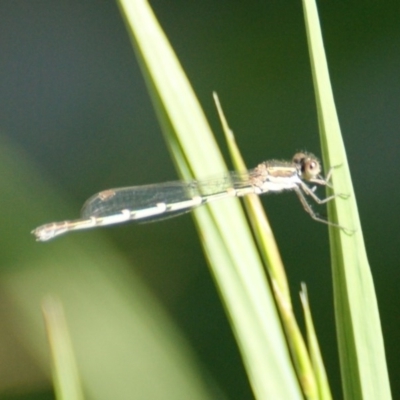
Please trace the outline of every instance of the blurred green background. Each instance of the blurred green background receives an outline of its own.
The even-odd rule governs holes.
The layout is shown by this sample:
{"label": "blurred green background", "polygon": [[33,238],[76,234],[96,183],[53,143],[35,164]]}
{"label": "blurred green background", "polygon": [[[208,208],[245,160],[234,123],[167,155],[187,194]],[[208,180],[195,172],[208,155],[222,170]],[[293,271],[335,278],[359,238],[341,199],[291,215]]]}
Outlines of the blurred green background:
{"label": "blurred green background", "polygon": [[[159,182],[177,179],[118,8],[113,1],[91,2],[42,2],[17,1],[0,3],[0,179],[2,191],[0,198],[0,399],[52,399],[50,364],[39,302],[48,293],[55,293],[63,301],[88,399],[152,399],[205,398],[253,399],[232,333],[210,276],[190,215],[154,224],[121,226],[72,234],[48,243],[36,243],[29,230],[46,222],[76,218],[85,199],[106,188]],[[188,2],[175,0],[150,2],[188,75],[226,156],[227,154],[211,94],[216,89],[249,168],[269,158],[289,159],[299,149],[320,154],[315,106],[302,11],[300,1]],[[399,277],[399,235],[400,171],[398,167],[400,111],[400,5],[395,2],[319,2],[319,10],[334,93],[355,187],[370,262],[376,286],[394,398],[400,398],[400,354],[398,342],[400,330],[398,283]],[[341,398],[340,376],[336,345],[327,228],[311,220],[292,193],[264,197],[264,202],[286,266],[296,304],[301,281],[307,283],[316,326],[335,400]]]}

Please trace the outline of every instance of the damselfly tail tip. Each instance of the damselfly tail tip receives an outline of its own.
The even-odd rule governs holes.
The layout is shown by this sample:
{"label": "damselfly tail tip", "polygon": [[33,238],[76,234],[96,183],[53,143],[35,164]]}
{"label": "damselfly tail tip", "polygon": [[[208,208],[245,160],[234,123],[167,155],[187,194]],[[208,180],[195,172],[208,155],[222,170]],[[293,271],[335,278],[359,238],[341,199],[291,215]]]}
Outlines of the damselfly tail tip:
{"label": "damselfly tail tip", "polygon": [[56,230],[56,226],[53,222],[52,224],[48,224],[40,226],[30,232],[33,234],[38,242],[43,242],[48,241],[52,239],[63,232]]}
{"label": "damselfly tail tip", "polygon": [[31,235],[32,233],[35,237],[36,241],[40,242],[50,240],[52,237],[48,235],[45,231],[43,231],[42,227],[39,227],[31,231]]}

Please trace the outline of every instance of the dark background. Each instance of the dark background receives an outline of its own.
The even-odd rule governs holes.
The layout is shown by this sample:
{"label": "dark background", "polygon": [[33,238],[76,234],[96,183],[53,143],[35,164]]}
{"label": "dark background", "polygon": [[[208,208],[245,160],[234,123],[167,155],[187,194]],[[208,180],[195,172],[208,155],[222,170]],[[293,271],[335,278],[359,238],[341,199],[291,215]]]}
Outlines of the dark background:
{"label": "dark background", "polygon": [[[52,244],[37,244],[27,235],[30,229],[45,222],[77,217],[82,204],[91,194],[110,187],[160,182],[177,178],[118,9],[113,1],[90,2],[15,1],[0,3],[0,135],[7,144],[18,150],[46,183],[52,186],[76,214],[66,215],[54,204],[24,228],[25,244],[19,248],[17,236],[10,235],[14,225],[3,226],[1,234],[16,254],[37,246],[36,255]],[[298,149],[320,153],[315,105],[301,3],[297,1],[256,1],[238,2],[216,1],[187,2],[174,0],[150,2],[195,90],[223,150],[227,154],[211,94],[214,89],[218,92],[229,122],[248,165],[253,166],[268,158],[289,159]],[[376,287],[394,399],[400,397],[400,371],[398,293],[400,235],[399,231],[400,175],[398,164],[400,112],[400,5],[395,2],[329,2],[320,1],[318,5],[334,94],[355,188],[370,263]],[[163,305],[191,345],[200,363],[229,399],[252,399],[251,393],[234,340],[207,267],[190,215],[159,223],[140,226],[129,225],[73,235],[67,239],[71,245],[86,235],[106,237],[134,267]],[[335,400],[341,398],[340,379],[336,345],[327,228],[309,219],[293,193],[263,198],[287,269],[295,304],[301,281],[307,283],[316,326]],[[26,382],[16,366],[12,380],[16,387],[6,383],[0,389],[28,394],[36,392],[39,399],[51,394],[50,383],[44,383],[39,391],[32,382]],[[29,200],[25,202],[26,210],[16,209],[10,200],[5,211],[10,217],[30,212]],[[0,269],[6,271],[12,258],[9,253],[1,259]],[[2,315],[3,322],[15,310],[6,308]]]}

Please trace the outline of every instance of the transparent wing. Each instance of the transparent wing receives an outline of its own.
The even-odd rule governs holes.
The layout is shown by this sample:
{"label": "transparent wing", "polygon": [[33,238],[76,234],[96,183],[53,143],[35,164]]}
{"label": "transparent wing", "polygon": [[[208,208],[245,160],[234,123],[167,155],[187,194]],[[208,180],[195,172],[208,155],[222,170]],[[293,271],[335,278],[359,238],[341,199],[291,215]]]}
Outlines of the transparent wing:
{"label": "transparent wing", "polygon": [[255,168],[244,173],[231,172],[216,178],[199,181],[177,181],[150,185],[111,189],[100,192],[88,199],[83,206],[80,219],[55,222],[40,226],[32,231],[38,241],[46,241],[67,232],[121,223],[129,221],[148,222],[167,218],[187,212],[200,205],[228,197],[238,197],[253,193],[260,194],[268,192],[280,192],[284,190],[294,190],[300,199],[306,211],[317,221],[341,228],[343,227],[318,217],[307,202],[305,195],[312,197],[319,204],[324,204],[339,195],[335,194],[324,199],[319,199],[314,192],[314,188],[310,188],[305,184],[304,180],[320,185],[329,186],[330,171],[326,179],[320,175],[320,164],[315,158],[303,153],[298,153],[293,158],[292,162],[279,161],[275,160],[263,162]]}
{"label": "transparent wing", "polygon": [[214,199],[237,195],[236,190],[240,190],[246,188],[251,188],[251,184],[249,180],[249,174],[228,173],[218,178],[209,179],[201,181],[175,181],[158,184],[120,188],[103,191],[93,196],[86,201],[81,211],[81,218],[87,218],[94,217],[96,218],[114,215],[124,210],[128,210],[133,212],[155,208],[165,204],[165,212],[147,216],[146,219],[151,220],[160,219],[187,212],[195,207],[208,202]]}

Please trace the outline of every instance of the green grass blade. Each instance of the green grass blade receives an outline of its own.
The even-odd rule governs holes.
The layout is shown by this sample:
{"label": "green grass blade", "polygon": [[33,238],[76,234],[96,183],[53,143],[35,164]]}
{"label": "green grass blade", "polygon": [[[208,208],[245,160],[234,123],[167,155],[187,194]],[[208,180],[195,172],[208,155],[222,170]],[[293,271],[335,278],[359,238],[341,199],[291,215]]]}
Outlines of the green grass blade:
{"label": "green grass blade", "polygon": [[47,296],[42,303],[42,308],[53,361],[53,373],[54,391],[58,400],[83,400],[84,398],[73,348],[66,321],[63,308],[61,302],[52,296]]}
{"label": "green grass blade", "polygon": [[[273,300],[268,288],[262,265],[243,212],[238,201],[233,199],[220,203],[198,209],[194,214],[204,249],[209,261],[210,266],[233,328],[255,396],[260,399],[294,399],[301,398],[299,386],[295,376]],[[187,79],[173,51],[147,3],[142,1],[120,0],[120,5],[146,80],[168,144],[181,177],[202,177],[226,171],[225,166],[207,122]]]}
{"label": "green grass blade", "polygon": [[348,399],[387,399],[391,398],[383,340],[375,290],[367,257],[350,173],[333,97],[316,6],[315,0],[303,0],[306,25],[317,105],[323,155],[325,166],[340,166],[333,171],[332,182],[336,193],[344,193],[350,197],[346,198],[338,197],[327,206],[330,220],[338,223],[342,226],[355,231],[354,233],[329,227],[337,330],[344,395]]}
{"label": "green grass blade", "polygon": [[[275,238],[271,229],[259,196],[253,195],[249,195],[243,199],[248,217],[262,258],[269,275],[278,308],[285,331],[300,384],[307,399],[319,399],[318,387],[311,361],[302,335],[296,320],[294,313],[285,271]],[[220,118],[234,165],[236,170],[241,171],[246,171],[247,169],[236,142],[232,131],[229,127],[217,95],[214,92],[214,97]]]}
{"label": "green grass blade", "polygon": [[[260,199],[258,195],[250,195],[243,199],[250,222],[257,241],[260,253],[271,279],[277,286],[280,294],[280,298],[283,298],[285,303],[291,303],[289,287],[286,274],[276,241]],[[242,172],[248,169],[239,150],[233,133],[228,124],[222,109],[218,96],[214,93],[214,99],[231,156],[235,169]]]}
{"label": "green grass blade", "polygon": [[307,333],[307,338],[309,351],[316,377],[318,388],[318,398],[321,400],[331,400],[332,396],[330,390],[328,380],[318,342],[317,337],[312,319],[306,285],[302,283],[302,289],[300,293],[300,297],[303,309],[304,316]]}

